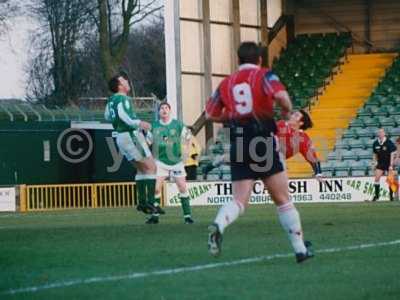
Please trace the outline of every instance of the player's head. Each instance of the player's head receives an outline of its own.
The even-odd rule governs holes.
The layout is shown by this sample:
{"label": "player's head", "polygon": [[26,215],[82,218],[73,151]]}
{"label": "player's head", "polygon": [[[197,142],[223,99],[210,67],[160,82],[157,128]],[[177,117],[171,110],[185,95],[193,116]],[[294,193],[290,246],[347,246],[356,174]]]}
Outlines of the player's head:
{"label": "player's head", "polygon": [[378,138],[382,140],[383,139],[385,138],[386,134],[384,128],[379,128],[377,134]]}
{"label": "player's head", "polygon": [[309,115],[306,111],[302,110],[298,110],[300,111],[294,111],[291,115],[289,121],[288,121],[291,126],[297,129],[299,129],[306,130],[313,127],[313,124],[311,119]]}
{"label": "player's head", "polygon": [[248,63],[252,64],[261,65],[262,61],[261,50],[259,46],[256,43],[252,42],[243,42],[239,47],[237,52],[239,65],[245,64]]}
{"label": "player's head", "polygon": [[110,79],[108,83],[109,90],[114,93],[123,93],[127,94],[130,90],[130,85],[128,79],[124,76],[120,74],[117,74]]}
{"label": "player's head", "polygon": [[165,101],[164,101],[160,103],[159,108],[159,115],[161,119],[169,119],[171,111],[171,107],[169,103]]}

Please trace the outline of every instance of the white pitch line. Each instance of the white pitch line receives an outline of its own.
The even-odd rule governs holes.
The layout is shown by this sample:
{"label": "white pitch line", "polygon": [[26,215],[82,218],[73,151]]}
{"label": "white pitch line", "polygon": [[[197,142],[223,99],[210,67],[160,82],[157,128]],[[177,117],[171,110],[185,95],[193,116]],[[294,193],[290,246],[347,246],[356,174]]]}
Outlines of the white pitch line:
{"label": "white pitch line", "polygon": [[16,214],[0,214],[0,218],[2,218],[15,217]]}
{"label": "white pitch line", "polygon": [[[45,290],[81,285],[104,282],[110,282],[148,277],[193,272],[223,267],[229,267],[239,265],[268,261],[279,258],[283,258],[294,257],[293,253],[288,254],[278,254],[266,256],[262,256],[231,261],[207,264],[188,267],[160,270],[148,272],[135,272],[121,275],[111,276],[94,277],[83,279],[75,279],[51,283],[43,285],[12,289],[0,293],[8,295],[24,293],[33,293]],[[400,245],[400,239],[387,242],[373,243],[333,248],[323,249],[315,251],[317,253],[331,253],[349,251],[396,245]]]}
{"label": "white pitch line", "polygon": [[[0,218],[37,218],[44,219],[42,218],[61,217],[82,217],[82,213],[83,214],[91,216],[101,216],[105,214],[111,214],[115,212],[113,211],[100,211],[96,212],[92,210],[88,209],[84,211],[78,210],[74,212],[69,213],[65,213],[65,211],[53,212],[45,212],[23,213],[0,214]],[[129,214],[136,211],[132,210],[130,211],[128,210],[122,212],[123,213]],[[119,213],[122,213],[120,209]]]}

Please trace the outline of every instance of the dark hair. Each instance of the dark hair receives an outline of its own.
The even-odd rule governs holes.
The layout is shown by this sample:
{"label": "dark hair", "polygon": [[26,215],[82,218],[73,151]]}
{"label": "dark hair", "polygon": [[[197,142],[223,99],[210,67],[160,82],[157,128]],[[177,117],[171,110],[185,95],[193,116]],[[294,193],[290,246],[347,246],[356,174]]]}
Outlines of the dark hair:
{"label": "dark hair", "polygon": [[302,114],[302,119],[303,125],[299,129],[306,130],[313,127],[313,123],[308,113],[302,109],[298,111]]}
{"label": "dark hair", "polygon": [[171,108],[170,104],[166,101],[162,101],[159,105],[159,110],[160,110],[162,106],[168,106],[169,109],[171,109]]}
{"label": "dark hair", "polygon": [[129,77],[127,72],[123,70],[122,69],[119,73],[119,76],[122,77],[128,81],[130,81]]}
{"label": "dark hair", "polygon": [[119,74],[117,74],[110,79],[108,83],[108,87],[111,92],[116,93],[118,92],[118,87],[120,83],[119,78],[122,76]]}
{"label": "dark hair", "polygon": [[256,43],[252,42],[243,42],[238,49],[237,53],[240,65],[245,63],[258,64],[261,56],[261,52],[260,48]]}

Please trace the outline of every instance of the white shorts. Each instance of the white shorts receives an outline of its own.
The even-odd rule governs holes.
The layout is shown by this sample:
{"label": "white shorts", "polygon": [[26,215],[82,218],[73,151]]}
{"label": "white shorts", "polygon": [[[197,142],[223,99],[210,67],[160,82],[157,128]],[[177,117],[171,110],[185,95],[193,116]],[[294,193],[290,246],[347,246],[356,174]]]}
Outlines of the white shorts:
{"label": "white shorts", "polygon": [[117,134],[116,141],[118,147],[121,153],[125,156],[128,161],[143,161],[144,159],[152,156],[151,152],[144,136],[140,131],[134,129],[134,131],[119,133]]}
{"label": "white shorts", "polygon": [[165,164],[157,160],[156,159],[157,171],[157,177],[164,177],[177,178],[186,177],[186,173],[183,162],[181,162],[175,165],[171,166]]}

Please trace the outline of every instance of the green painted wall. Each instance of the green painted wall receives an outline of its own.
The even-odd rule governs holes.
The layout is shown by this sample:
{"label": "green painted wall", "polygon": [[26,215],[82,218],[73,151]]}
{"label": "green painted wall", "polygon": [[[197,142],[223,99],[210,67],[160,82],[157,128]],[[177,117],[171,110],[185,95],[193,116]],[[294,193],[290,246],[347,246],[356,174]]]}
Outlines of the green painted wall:
{"label": "green painted wall", "polygon": [[[113,166],[113,159],[105,138],[111,136],[111,131],[107,130],[86,130],[93,142],[93,150],[87,159],[78,163],[71,163],[62,158],[57,148],[57,143],[58,139],[63,132],[70,127],[69,122],[0,122],[0,185],[25,184],[41,184],[74,183],[133,181],[134,177],[134,168],[124,159],[120,169],[116,172],[107,172],[107,166]],[[71,148],[75,151],[86,151],[89,143],[85,140],[72,139]],[[44,141],[48,141],[50,148],[50,161],[45,161]],[[66,147],[62,143],[61,150],[65,151]]]}

